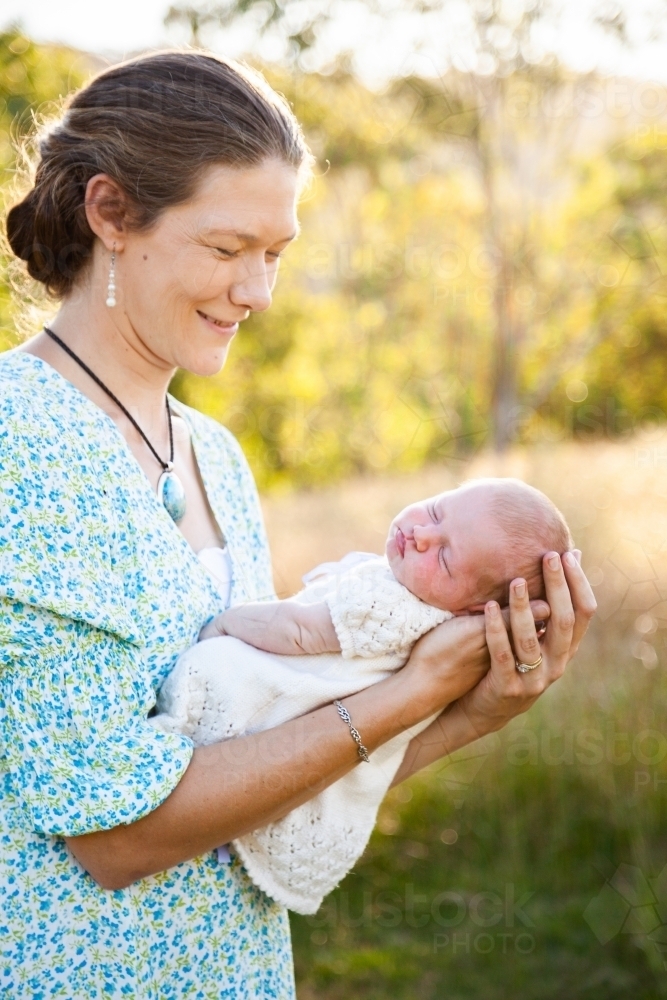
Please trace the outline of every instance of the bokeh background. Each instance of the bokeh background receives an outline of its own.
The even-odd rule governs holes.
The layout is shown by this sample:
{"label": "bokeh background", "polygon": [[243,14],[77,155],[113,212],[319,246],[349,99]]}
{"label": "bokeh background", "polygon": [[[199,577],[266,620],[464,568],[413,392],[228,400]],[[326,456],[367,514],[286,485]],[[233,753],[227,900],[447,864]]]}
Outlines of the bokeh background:
{"label": "bokeh background", "polygon": [[[293,918],[299,999],[344,997],[474,1000],[570,998],[651,1000],[667,996],[667,733],[664,725],[667,606],[667,54],[665,3],[510,0],[246,0],[169,7],[160,0],[93,11],[73,0],[55,5],[7,0],[0,40],[0,199],[7,205],[25,183],[23,142],[93,72],[126,56],[166,44],[201,45],[257,65],[293,105],[317,159],[316,175],[301,204],[302,237],[286,254],[272,311],[245,322],[224,372],[205,381],[181,372],[172,385],[178,397],[223,421],[239,436],[261,488],[279,594],[293,593],[307,568],[356,548],[381,552],[388,521],[403,504],[477,475],[518,475],[552,495],[569,520],[601,609],[569,674],[529,713],[500,733],[438,764],[390,793],[364,858],[313,918]],[[5,253],[0,284],[0,347],[11,347],[54,311]]]}

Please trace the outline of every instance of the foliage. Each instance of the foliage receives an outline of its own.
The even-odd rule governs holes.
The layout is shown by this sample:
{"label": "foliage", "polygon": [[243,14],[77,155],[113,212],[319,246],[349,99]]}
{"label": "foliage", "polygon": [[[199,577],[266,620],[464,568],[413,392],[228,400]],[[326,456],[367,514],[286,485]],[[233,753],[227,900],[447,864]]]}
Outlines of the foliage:
{"label": "foliage", "polygon": [[[23,166],[23,156],[17,153],[33,131],[35,123],[55,115],[68,93],[80,86],[92,69],[92,58],[61,46],[38,45],[25,36],[19,28],[10,27],[0,33],[0,205],[10,203],[16,190],[17,167]],[[21,304],[11,302],[8,280],[0,280],[0,348],[14,341],[15,335],[12,325]]]}
{"label": "foliage", "polygon": [[[468,455],[490,439],[494,420],[491,403],[497,378],[496,337],[499,295],[512,325],[515,395],[506,415],[509,439],[551,440],[566,436],[614,436],[647,419],[661,421],[667,409],[661,360],[662,300],[658,276],[665,263],[660,165],[665,155],[656,129],[610,143],[606,156],[592,155],[569,112],[550,122],[544,110],[547,93],[556,104],[582,105],[604,89],[604,81],[572,79],[555,70],[537,81],[534,73],[517,73],[505,80],[494,136],[480,149],[474,137],[485,121],[486,87],[454,73],[446,81],[402,80],[380,95],[369,92],[347,74],[272,77],[293,103],[322,163],[329,159],[330,169],[316,180],[302,208],[303,237],[288,253],[272,310],[246,323],[226,371],[206,386],[184,375],[177,390],[232,422],[260,473],[262,484],[312,484],[362,470],[418,468],[426,459]],[[483,149],[492,150],[496,233],[489,232],[489,196],[479,164]],[[652,253],[629,261],[622,241],[642,238]],[[503,159],[503,135],[512,129],[515,160]],[[627,206],[631,182],[642,211]],[[641,166],[652,162],[650,176]]]}
{"label": "foliage", "polygon": [[[471,168],[478,175],[483,207],[480,228],[495,269],[486,277],[490,295],[490,378],[488,386],[490,429],[495,447],[500,451],[514,441],[519,407],[522,353],[536,321],[520,298],[529,281],[533,293],[537,284],[546,227],[554,222],[543,201],[553,184],[554,166],[566,146],[567,121],[545,112],[545,106],[563,93],[563,75],[543,46],[546,36],[553,34],[561,13],[551,0],[522,0],[509,4],[502,0],[402,0],[381,4],[374,0],[355,0],[358,16],[369,15],[378,33],[397,17],[420,11],[423,28],[428,25],[447,53],[444,65],[466,64],[470,71],[435,83],[418,79],[398,80],[392,90],[393,102],[407,89],[420,122],[432,137],[465,140]],[[345,14],[346,0],[304,3],[300,0],[226,0],[225,4],[185,5],[170,9],[167,19],[189,21],[195,43],[201,23],[227,25],[253,21],[258,36],[270,34],[283,42],[283,60],[297,67],[322,68],[328,24]],[[621,47],[632,47],[634,39],[624,12],[616,3],[605,3],[589,12],[589,31],[611,35]],[[655,41],[665,34],[660,5],[647,12],[645,29]],[[412,47],[433,61],[433,67],[443,65],[443,56],[424,39]],[[527,102],[534,113],[528,129],[519,105]],[[528,174],[541,178],[536,198]],[[355,46],[351,42],[348,56],[354,64]]]}
{"label": "foliage", "polygon": [[[553,63],[530,64],[514,55],[501,74],[482,76],[451,71],[443,79],[406,76],[377,93],[362,85],[343,62],[327,74],[266,67],[268,77],[293,105],[318,159],[317,175],[301,206],[302,237],[286,254],[272,309],[245,322],[223,373],[205,381],[180,372],[172,386],[177,395],[227,423],[240,437],[262,488],[317,484],[366,470],[419,468],[425,461],[470,455],[495,437],[498,442],[616,435],[645,420],[662,420],[667,407],[664,373],[664,210],[665,142],[654,112],[641,113],[641,96],[627,83],[623,108],[611,105],[609,80],[569,75]],[[40,47],[12,32],[6,36],[0,68],[0,90],[8,103],[2,121],[7,149],[12,103],[14,136],[23,131],[90,68],[78,53]],[[0,317],[6,343],[12,339],[9,298],[6,284],[0,286]],[[5,189],[12,185],[13,163],[5,162]]]}
{"label": "foliage", "polygon": [[[165,25],[178,24],[185,24],[190,32],[190,40],[193,45],[201,45],[201,30],[211,26],[225,27],[232,23],[249,15],[259,15],[258,27],[262,33],[277,25],[284,27],[285,16],[288,5],[294,8],[293,0],[229,0],[224,3],[195,4],[183,3],[170,6],[165,18]],[[301,5],[299,23],[287,28],[285,37],[289,48],[295,55],[307,48],[313,43],[317,29],[328,19],[327,4],[320,3],[319,8],[314,10],[305,5]]]}

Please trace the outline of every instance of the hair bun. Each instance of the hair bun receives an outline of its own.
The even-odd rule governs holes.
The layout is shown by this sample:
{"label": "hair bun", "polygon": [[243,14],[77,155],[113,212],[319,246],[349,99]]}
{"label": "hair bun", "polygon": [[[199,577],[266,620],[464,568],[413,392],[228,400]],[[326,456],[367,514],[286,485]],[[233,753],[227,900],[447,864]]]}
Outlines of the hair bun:
{"label": "hair bun", "polygon": [[13,251],[19,258],[27,262],[27,270],[32,278],[42,283],[51,291],[58,291],[60,283],[58,269],[58,241],[49,212],[45,215],[38,180],[35,186],[21,202],[11,208],[7,216],[6,228],[8,240]]}
{"label": "hair bun", "polygon": [[90,256],[94,237],[88,225],[83,208],[85,190],[76,168],[62,154],[54,156],[48,142],[41,142],[42,159],[38,166],[33,187],[22,201],[12,207],[7,214],[6,227],[8,242],[16,256],[27,262],[27,271],[33,279],[44,284],[49,292],[62,297],[71,288],[74,278]]}
{"label": "hair bun", "polygon": [[16,256],[25,261],[29,261],[35,242],[36,207],[33,189],[22,201],[12,207],[8,213],[6,223],[7,236],[12,250]]}

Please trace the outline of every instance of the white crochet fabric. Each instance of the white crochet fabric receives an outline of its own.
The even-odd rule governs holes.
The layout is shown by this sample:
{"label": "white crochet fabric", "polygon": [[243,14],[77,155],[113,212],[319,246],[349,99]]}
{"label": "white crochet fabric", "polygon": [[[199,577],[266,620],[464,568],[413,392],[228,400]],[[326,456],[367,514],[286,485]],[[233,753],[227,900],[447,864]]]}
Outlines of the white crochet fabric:
{"label": "white crochet fabric", "polygon": [[[274,727],[382,680],[404,664],[416,639],[452,614],[425,605],[397,582],[384,559],[369,557],[351,567],[348,557],[323,575],[309,574],[311,581],[296,599],[307,603],[326,600],[342,647],[342,654],[284,656],[264,652],[230,636],[201,641],[182,655],[160,691],[157,716],[150,721],[161,729],[184,733],[200,746]],[[306,914],[317,912],[323,897],[337,885],[363,852],[372,831],[379,806],[401,762],[410,739],[429,724],[434,716],[389,741],[370,755],[370,763],[365,763],[283,818],[232,842],[253,881],[267,894],[290,909]]]}
{"label": "white crochet fabric", "polygon": [[421,601],[396,580],[386,559],[377,558],[362,562],[350,570],[334,576],[335,583],[324,598],[329,608],[344,658],[372,658],[392,651],[407,658],[412,647],[419,637],[445,620],[450,614]]}

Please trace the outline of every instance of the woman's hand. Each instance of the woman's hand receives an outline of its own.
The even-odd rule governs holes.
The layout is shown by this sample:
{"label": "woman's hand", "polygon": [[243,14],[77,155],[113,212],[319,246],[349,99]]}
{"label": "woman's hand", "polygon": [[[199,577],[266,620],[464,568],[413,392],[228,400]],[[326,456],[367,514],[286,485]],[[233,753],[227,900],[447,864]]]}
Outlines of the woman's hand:
{"label": "woman's hand", "polygon": [[[416,644],[402,674],[410,677],[418,690],[424,685],[431,700],[437,699],[443,708],[460,698],[476,686],[489,671],[492,664],[487,634],[488,628],[485,615],[475,615],[455,616],[424,635]],[[534,633],[538,635],[536,622],[542,625],[550,616],[549,606],[542,600],[527,602],[531,626]],[[509,622],[509,610],[504,612]],[[428,714],[438,709],[436,705]]]}
{"label": "woman's hand", "polygon": [[[511,639],[497,604],[490,602],[485,609],[486,635],[492,667],[477,685],[459,700],[458,706],[477,736],[501,729],[513,716],[526,711],[549,686],[562,675],[567,664],[576,652],[596,609],[596,601],[579,561],[581,553],[565,553],[562,559],[555,553],[548,553],[542,562],[547,598],[551,612],[542,641],[538,639],[524,581],[515,579],[510,588],[510,625]],[[542,655],[542,665],[527,673],[518,673],[515,662],[533,663]]]}
{"label": "woman's hand", "polygon": [[[521,594],[521,580],[514,580],[510,589],[510,608],[502,613],[494,601],[487,605],[481,627],[476,618],[459,619],[470,623],[470,633],[459,635],[461,657],[453,650],[449,652],[450,660],[431,666],[445,676],[451,674],[449,685],[451,690],[461,683],[460,660],[468,655],[471,675],[481,670],[482,664],[478,645],[479,633],[483,631],[490,667],[475,685],[450,704],[430,726],[412,740],[393,783],[398,783],[438,759],[504,726],[515,716],[527,710],[553,681],[561,676],[568,662],[574,655],[596,609],[596,602],[589,584],[580,566],[581,553],[577,550],[560,558],[555,552],[545,555],[543,569],[549,609],[545,610],[544,602],[529,602],[525,593]],[[516,662],[534,663],[542,654],[542,663],[535,670],[522,674],[517,671]],[[439,632],[454,624],[449,622],[430,633],[422,642]],[[536,629],[535,620],[548,619],[546,629]],[[438,653],[434,647],[432,657]]]}

